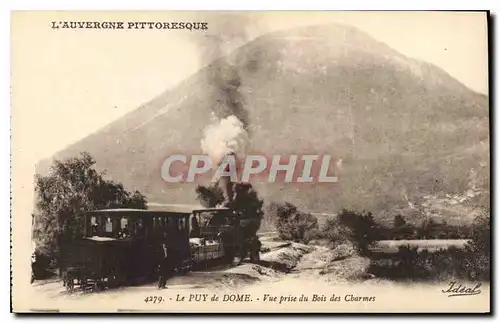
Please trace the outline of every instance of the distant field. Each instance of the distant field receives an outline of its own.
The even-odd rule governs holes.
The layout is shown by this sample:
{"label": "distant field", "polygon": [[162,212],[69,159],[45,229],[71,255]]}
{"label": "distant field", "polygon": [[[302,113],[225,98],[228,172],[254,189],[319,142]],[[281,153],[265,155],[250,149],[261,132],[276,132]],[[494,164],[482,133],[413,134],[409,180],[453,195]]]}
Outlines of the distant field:
{"label": "distant field", "polygon": [[418,251],[421,251],[425,249],[429,251],[436,251],[440,249],[446,249],[452,246],[459,248],[463,248],[469,240],[463,239],[431,239],[429,240],[384,240],[378,241],[374,244],[370,250],[374,252],[392,253],[396,253],[399,247],[405,246],[414,247],[418,247]]}
{"label": "distant field", "polygon": [[[442,249],[446,249],[450,247],[464,248],[469,240],[465,239],[430,239],[426,240],[381,240],[376,242],[371,246],[370,251],[377,253],[397,253],[399,247],[406,246],[413,247],[411,248],[418,247],[419,252],[426,249],[430,252],[434,252]],[[285,242],[279,240],[277,231],[269,231],[265,232],[257,233],[262,243],[267,246],[272,248]]]}

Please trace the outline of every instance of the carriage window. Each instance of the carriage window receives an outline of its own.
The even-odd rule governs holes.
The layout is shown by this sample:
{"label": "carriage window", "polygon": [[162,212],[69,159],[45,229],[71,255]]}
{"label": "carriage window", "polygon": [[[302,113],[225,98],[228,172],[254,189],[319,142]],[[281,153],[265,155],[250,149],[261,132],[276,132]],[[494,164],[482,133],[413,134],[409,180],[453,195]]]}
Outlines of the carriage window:
{"label": "carriage window", "polygon": [[112,217],[108,217],[106,218],[105,227],[105,232],[108,233],[112,233],[113,231],[113,224],[111,218]]}
{"label": "carriage window", "polygon": [[90,235],[93,236],[94,236],[98,235],[98,225],[96,216],[91,216],[90,221],[91,219],[91,226]]}
{"label": "carriage window", "polygon": [[123,229],[127,228],[128,226],[128,218],[124,217],[122,217],[120,221],[120,228]]}
{"label": "carriage window", "polygon": [[124,216],[123,216],[118,220],[117,218],[117,227],[121,228],[114,234],[120,239],[125,239],[130,237],[129,225],[129,221],[128,217]]}
{"label": "carriage window", "polygon": [[146,230],[144,222],[142,218],[138,218],[136,229],[136,236],[137,238],[141,238],[145,236],[146,232],[145,232]]}

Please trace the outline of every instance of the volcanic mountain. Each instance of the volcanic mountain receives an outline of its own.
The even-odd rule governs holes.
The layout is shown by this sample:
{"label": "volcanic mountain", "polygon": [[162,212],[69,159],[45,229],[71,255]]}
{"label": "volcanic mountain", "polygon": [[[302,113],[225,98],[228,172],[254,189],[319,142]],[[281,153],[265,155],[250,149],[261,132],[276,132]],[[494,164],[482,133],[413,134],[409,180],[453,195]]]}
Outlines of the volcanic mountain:
{"label": "volcanic mountain", "polygon": [[[125,116],[55,155],[56,159],[65,159],[85,150],[95,157],[99,169],[106,169],[112,179],[123,182],[126,187],[140,190],[152,203],[196,203],[195,184],[184,183],[169,184],[161,179],[160,169],[165,157],[177,153],[201,153],[200,140],[212,114],[222,117],[234,114],[246,124],[250,139],[248,151],[268,154],[328,154],[342,158],[342,170],[339,184],[308,185],[255,183],[255,187],[266,202],[286,200],[311,211],[333,212],[345,206],[377,212],[385,212],[410,206],[425,195],[461,194],[473,187],[489,191],[489,113],[488,98],[469,89],[436,66],[404,56],[358,29],[341,25],[304,27],[266,34],[237,49],[228,56],[215,61],[181,83]],[[48,160],[38,166],[40,172],[47,168]]]}

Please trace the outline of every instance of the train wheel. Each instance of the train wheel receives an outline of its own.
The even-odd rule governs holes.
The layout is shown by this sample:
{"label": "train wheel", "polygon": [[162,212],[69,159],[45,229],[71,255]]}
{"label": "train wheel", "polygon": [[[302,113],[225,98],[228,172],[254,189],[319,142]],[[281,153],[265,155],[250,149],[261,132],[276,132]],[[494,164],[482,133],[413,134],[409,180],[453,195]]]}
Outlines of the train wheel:
{"label": "train wheel", "polygon": [[91,286],[91,284],[87,278],[88,277],[83,277],[79,280],[80,284],[80,288],[84,291],[82,292],[87,292],[88,290]]}
{"label": "train wheel", "polygon": [[64,284],[66,288],[69,292],[73,292],[74,290],[74,282],[72,278],[70,277],[66,277],[64,283]]}
{"label": "train wheel", "polygon": [[92,291],[95,292],[101,291],[103,288],[103,283],[101,279],[99,278],[98,278],[94,280],[94,283],[92,287]]}

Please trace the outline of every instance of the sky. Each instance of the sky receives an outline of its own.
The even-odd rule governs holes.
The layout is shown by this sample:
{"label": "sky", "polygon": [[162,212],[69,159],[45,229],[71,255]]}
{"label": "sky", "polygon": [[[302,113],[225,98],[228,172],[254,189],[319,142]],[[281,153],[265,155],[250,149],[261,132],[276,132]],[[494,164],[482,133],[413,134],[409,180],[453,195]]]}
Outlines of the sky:
{"label": "sky", "polygon": [[[13,150],[22,150],[23,158],[34,165],[38,160],[52,156],[56,152],[96,131],[172,87],[221,55],[225,55],[246,42],[265,33],[299,26],[340,23],[356,27],[407,56],[435,64],[473,90],[488,93],[487,38],[487,26],[485,13],[442,12],[438,13],[420,12],[267,12],[242,14],[188,13],[183,12],[127,13],[96,12],[90,13],[35,13],[26,12],[13,14],[11,47]],[[62,20],[95,21],[103,20],[126,21],[208,21],[209,30],[205,32],[181,30],[173,31],[143,30],[52,30],[49,22]],[[216,40],[226,45],[222,52],[209,51]]]}

